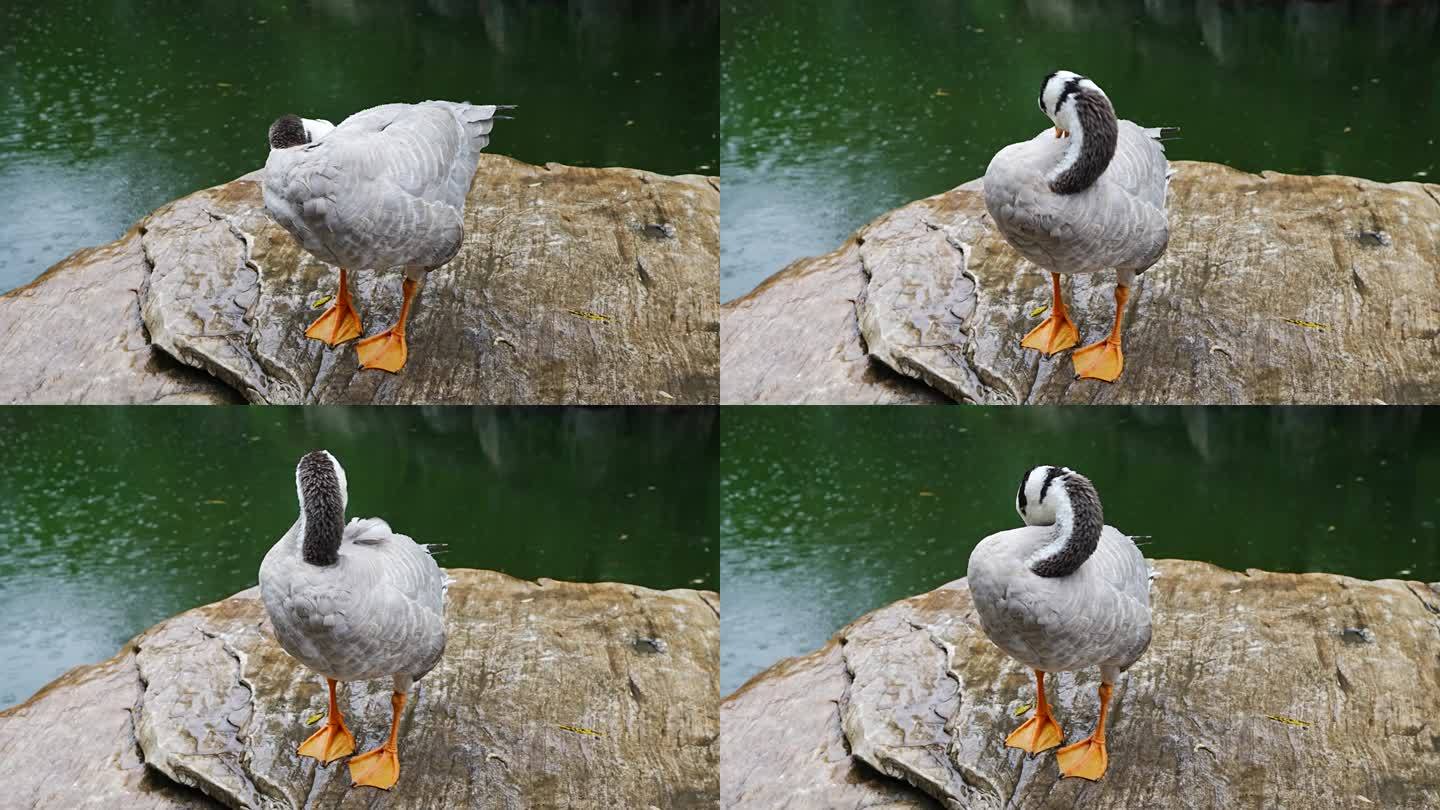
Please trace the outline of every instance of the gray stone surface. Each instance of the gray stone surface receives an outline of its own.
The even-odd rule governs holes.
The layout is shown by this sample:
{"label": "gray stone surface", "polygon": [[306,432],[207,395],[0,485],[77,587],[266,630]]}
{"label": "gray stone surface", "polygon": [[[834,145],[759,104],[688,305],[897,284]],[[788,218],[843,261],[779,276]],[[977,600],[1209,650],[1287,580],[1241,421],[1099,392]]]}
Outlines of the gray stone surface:
{"label": "gray stone surface", "polygon": [[[430,274],[415,302],[408,327],[409,363],[399,374],[359,370],[353,343],[331,349],[302,335],[335,290],[338,271],[312,258],[264,213],[257,173],[184,197],[154,212],[116,244],[74,255],[28,286],[0,298],[0,350],[14,359],[0,387],[0,402],[249,401],[259,403],[361,403],[702,404],[718,402],[719,179],[699,176],[668,177],[638,170],[534,166],[497,155],[484,155],[467,203],[465,242],[455,260]],[[366,335],[392,325],[400,307],[399,272],[358,272],[351,276]],[[92,366],[107,375],[98,385]]]}
{"label": "gray stone surface", "polygon": [[[718,595],[690,590],[655,591],[630,585],[521,581],[493,572],[452,568],[447,655],[413,694],[400,728],[401,781],[389,792],[351,787],[344,759],[324,767],[294,752],[326,710],[326,684],[279,649],[255,589],[167,620],[137,637],[110,662],[74,669],[22,705],[0,713],[0,756],[12,774],[1,806],[182,808],[435,807],[715,808],[718,794]],[[341,708],[362,752],[377,745],[388,731],[390,684],[379,681],[343,685]]]}
{"label": "gray stone surface", "polygon": [[[1033,676],[991,644],[980,629],[964,579],[872,612],[843,629],[825,649],[785,661],[757,676],[722,703],[722,805],[727,808],[930,807],[935,799],[948,808],[1155,807],[1236,808],[1306,807],[1322,796],[1328,807],[1429,808],[1440,803],[1440,589],[1417,582],[1359,580],[1334,575],[1228,571],[1202,563],[1160,559],[1154,589],[1153,646],[1117,686],[1108,728],[1110,770],[1100,782],[1060,778],[1053,751],[1031,757],[1002,743],[1034,699]],[[1090,733],[1098,708],[1098,670],[1049,678],[1051,705],[1070,743]]]}
{"label": "gray stone surface", "polygon": [[[1408,182],[1386,184],[1340,176],[1253,175],[1215,164],[1180,161],[1170,189],[1171,243],[1165,256],[1136,282],[1127,316],[1125,373],[1116,384],[1075,379],[1068,350],[1046,360],[1018,342],[1043,316],[1050,299],[1048,274],[1018,256],[992,227],[978,181],[884,214],[831,254],[794,263],[742,298],[721,307],[723,403],[921,402],[940,397],[976,403],[1114,403],[1211,404],[1440,402],[1440,216],[1440,186]],[[1064,280],[1065,293],[1084,345],[1104,337],[1113,319],[1113,272]]]}

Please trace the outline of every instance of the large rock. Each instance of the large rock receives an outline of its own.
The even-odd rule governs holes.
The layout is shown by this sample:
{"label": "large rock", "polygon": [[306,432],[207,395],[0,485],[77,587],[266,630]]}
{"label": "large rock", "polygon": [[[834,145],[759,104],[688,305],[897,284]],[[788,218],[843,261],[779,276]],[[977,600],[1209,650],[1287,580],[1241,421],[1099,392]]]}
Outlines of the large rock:
{"label": "large rock", "polygon": [[[1018,345],[1050,300],[1048,275],[1010,249],[989,221],[979,181],[892,211],[866,226],[832,254],[791,264],[744,297],[722,307],[722,403],[920,402],[941,398],[980,403],[1440,403],[1440,186],[1408,182],[1387,184],[1340,176],[1253,175],[1215,164],[1181,161],[1170,187],[1171,242],[1165,256],[1136,282],[1127,319],[1125,373],[1116,384],[1074,379],[1069,351],[1047,359]],[[1113,272],[1065,280],[1066,295],[1085,344],[1103,338],[1113,319]]]}
{"label": "large rock", "polygon": [[[718,790],[718,596],[712,592],[656,591],[630,585],[521,581],[494,572],[454,569],[447,616],[449,644],[440,665],[416,687],[400,729],[401,780],[384,798],[384,807],[579,808],[715,807]],[[328,700],[324,681],[284,653],[276,642],[255,588],[168,620],[137,637],[110,662],[74,669],[21,705],[0,714],[0,755],[8,774],[3,807],[276,808],[369,806],[380,794],[372,788],[351,789],[344,761],[323,767],[294,753]],[[389,681],[349,683],[341,690],[341,707],[362,751],[383,742],[390,716]]]}
{"label": "large rock", "polygon": [[0,297],[0,354],[5,369],[0,375],[0,403],[48,403],[224,404],[244,401],[235,390],[204,373],[180,363],[149,344],[140,315],[137,296],[148,274],[138,226],[111,244],[77,252],[29,284]]}
{"label": "large rock", "polygon": [[[465,244],[453,262],[430,274],[411,312],[409,365],[398,375],[358,369],[353,343],[332,350],[302,335],[324,297],[334,293],[338,271],[312,258],[264,213],[258,173],[185,197],[158,210],[111,247],[79,252],[26,287],[0,298],[0,355],[7,357],[7,373],[0,378],[0,402],[69,403],[248,400],[259,403],[469,403],[704,404],[718,402],[719,180],[700,176],[669,177],[636,170],[529,165],[498,155],[484,155],[467,203]],[[363,271],[351,277],[367,335],[386,329],[399,313],[400,273]]]}
{"label": "large rock", "polygon": [[[1150,649],[1118,684],[1107,728],[1111,769],[1099,783],[1060,778],[1053,751],[1031,757],[1002,743],[1034,698],[1033,675],[991,644],[980,629],[964,579],[870,613],[840,631],[824,650],[772,666],[722,702],[722,806],[729,808],[929,808],[937,801],[946,808],[1134,807],[1253,808],[1313,806],[1319,797],[1338,807],[1433,808],[1440,802],[1440,586],[1395,580],[1367,581],[1326,574],[1237,573],[1196,562],[1160,560],[1154,588],[1154,636]],[[1091,732],[1098,707],[1098,669],[1048,678],[1052,707],[1070,743]]]}

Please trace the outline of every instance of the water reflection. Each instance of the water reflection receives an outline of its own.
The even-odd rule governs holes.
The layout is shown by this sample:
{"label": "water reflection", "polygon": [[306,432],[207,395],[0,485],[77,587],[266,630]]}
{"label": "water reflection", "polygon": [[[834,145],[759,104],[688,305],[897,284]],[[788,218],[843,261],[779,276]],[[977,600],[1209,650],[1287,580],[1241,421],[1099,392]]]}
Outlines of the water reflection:
{"label": "water reflection", "polygon": [[266,127],[282,112],[334,119],[382,102],[439,98],[518,103],[522,110],[494,140],[494,151],[532,162],[631,166],[665,173],[716,172],[718,0],[540,2],[535,0],[435,0],[417,5],[376,0],[271,0],[255,3],[172,4],[154,0],[16,0],[0,5],[0,134],[0,293],[27,281],[72,251],[114,239],[147,212],[186,193],[233,179],[264,164]]}
{"label": "water reflection", "polygon": [[1206,560],[1229,568],[1335,572],[1365,578],[1401,577],[1440,581],[1440,417],[1421,408],[1073,408],[1018,409],[796,408],[727,408],[722,446],[721,574],[727,603],[722,619],[722,691],[727,693],[778,658],[815,650],[840,627],[871,609],[963,576],[970,551],[987,534],[1018,525],[1012,499],[1022,473],[1039,463],[1072,465],[1097,482],[1109,522],[1134,535],[1147,535],[1146,556]]}
{"label": "water reflection", "polygon": [[722,205],[722,299],[741,295],[792,260],[833,250],[854,230],[885,211],[980,176],[997,150],[1044,127],[1033,102],[1041,77],[1060,65],[1092,75],[1112,95],[1123,118],[1182,127],[1182,139],[1169,144],[1171,157],[1219,162],[1249,170],[1347,174],[1379,180],[1425,180],[1440,176],[1435,132],[1440,129],[1440,5],[1431,3],[1309,2],[1234,3],[1217,0],[1151,0],[1142,6],[1126,0],[1052,0],[947,2],[917,0],[899,5],[839,0],[793,0],[784,4],[735,0],[722,40],[721,145],[725,194]]}
{"label": "water reflection", "polygon": [[703,408],[651,409],[245,408],[11,408],[0,409],[0,570],[0,651],[0,707],[12,704],[71,666],[108,657],[127,639],[162,618],[253,585],[262,555],[295,519],[293,468],[298,455],[320,446],[332,450],[347,468],[353,514],[378,515],[422,542],[447,543],[442,565],[500,570],[519,577],[631,582],[652,587],[717,587],[718,410]]}

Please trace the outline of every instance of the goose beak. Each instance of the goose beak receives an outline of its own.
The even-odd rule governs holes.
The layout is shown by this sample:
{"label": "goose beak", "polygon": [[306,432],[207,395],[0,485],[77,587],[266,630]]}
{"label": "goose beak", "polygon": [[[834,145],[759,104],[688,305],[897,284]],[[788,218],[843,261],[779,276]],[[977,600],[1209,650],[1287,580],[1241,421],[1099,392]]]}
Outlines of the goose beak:
{"label": "goose beak", "polygon": [[1056,139],[1062,137],[1062,129],[1057,125],[1054,130]]}
{"label": "goose beak", "polygon": [[1055,128],[1055,136],[1057,139],[1063,137],[1069,137],[1069,132],[1057,126]]}

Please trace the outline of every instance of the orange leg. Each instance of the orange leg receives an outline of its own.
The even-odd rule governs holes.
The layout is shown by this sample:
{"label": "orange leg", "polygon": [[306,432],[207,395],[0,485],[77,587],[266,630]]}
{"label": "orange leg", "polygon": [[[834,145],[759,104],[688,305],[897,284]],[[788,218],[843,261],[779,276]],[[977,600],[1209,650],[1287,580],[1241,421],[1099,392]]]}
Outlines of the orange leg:
{"label": "orange leg", "polygon": [[1022,347],[1039,350],[1048,356],[1078,344],[1078,331],[1069,317],[1061,292],[1059,274],[1052,273],[1052,295],[1053,303],[1051,314],[1024,337],[1021,342]]}
{"label": "orange leg", "polygon": [[394,373],[399,371],[405,364],[408,354],[405,338],[405,328],[413,297],[418,287],[418,282],[406,277],[402,286],[403,294],[402,307],[395,325],[384,332],[361,341],[357,345],[357,353],[362,368],[379,369]]}
{"label": "orange leg", "polygon": [[1037,697],[1035,714],[1007,737],[1005,745],[1033,753],[1038,753],[1059,745],[1063,738],[1063,732],[1051,714],[1046,697],[1044,685],[1044,672],[1035,669]]}
{"label": "orange leg", "polygon": [[329,706],[326,724],[300,745],[298,755],[317,758],[323,765],[354,752],[354,738],[344,723],[336,702],[336,680],[327,678],[329,690]]}
{"label": "orange leg", "polygon": [[319,340],[333,347],[359,336],[362,332],[360,319],[351,303],[346,269],[341,267],[337,294],[334,303],[306,329],[305,335],[310,338]]}
{"label": "orange leg", "polygon": [[1077,377],[1096,379],[1113,383],[1120,375],[1123,369],[1122,332],[1124,311],[1129,297],[1129,291],[1127,287],[1117,284],[1115,291],[1116,312],[1112,331],[1108,337],[1101,341],[1078,350],[1071,355]]}
{"label": "orange leg", "polygon": [[1112,692],[1112,685],[1103,682],[1099,689],[1100,703],[1099,719],[1096,728],[1090,737],[1077,743],[1061,748],[1056,755],[1058,764],[1064,777],[1079,777],[1094,781],[1098,780],[1105,774],[1108,764],[1105,739],[1105,725],[1106,715]]}
{"label": "orange leg", "polygon": [[382,746],[350,759],[349,765],[353,786],[366,785],[388,790],[396,784],[400,771],[397,740],[399,724],[406,700],[405,693],[395,692],[392,696],[393,717],[388,739]]}

